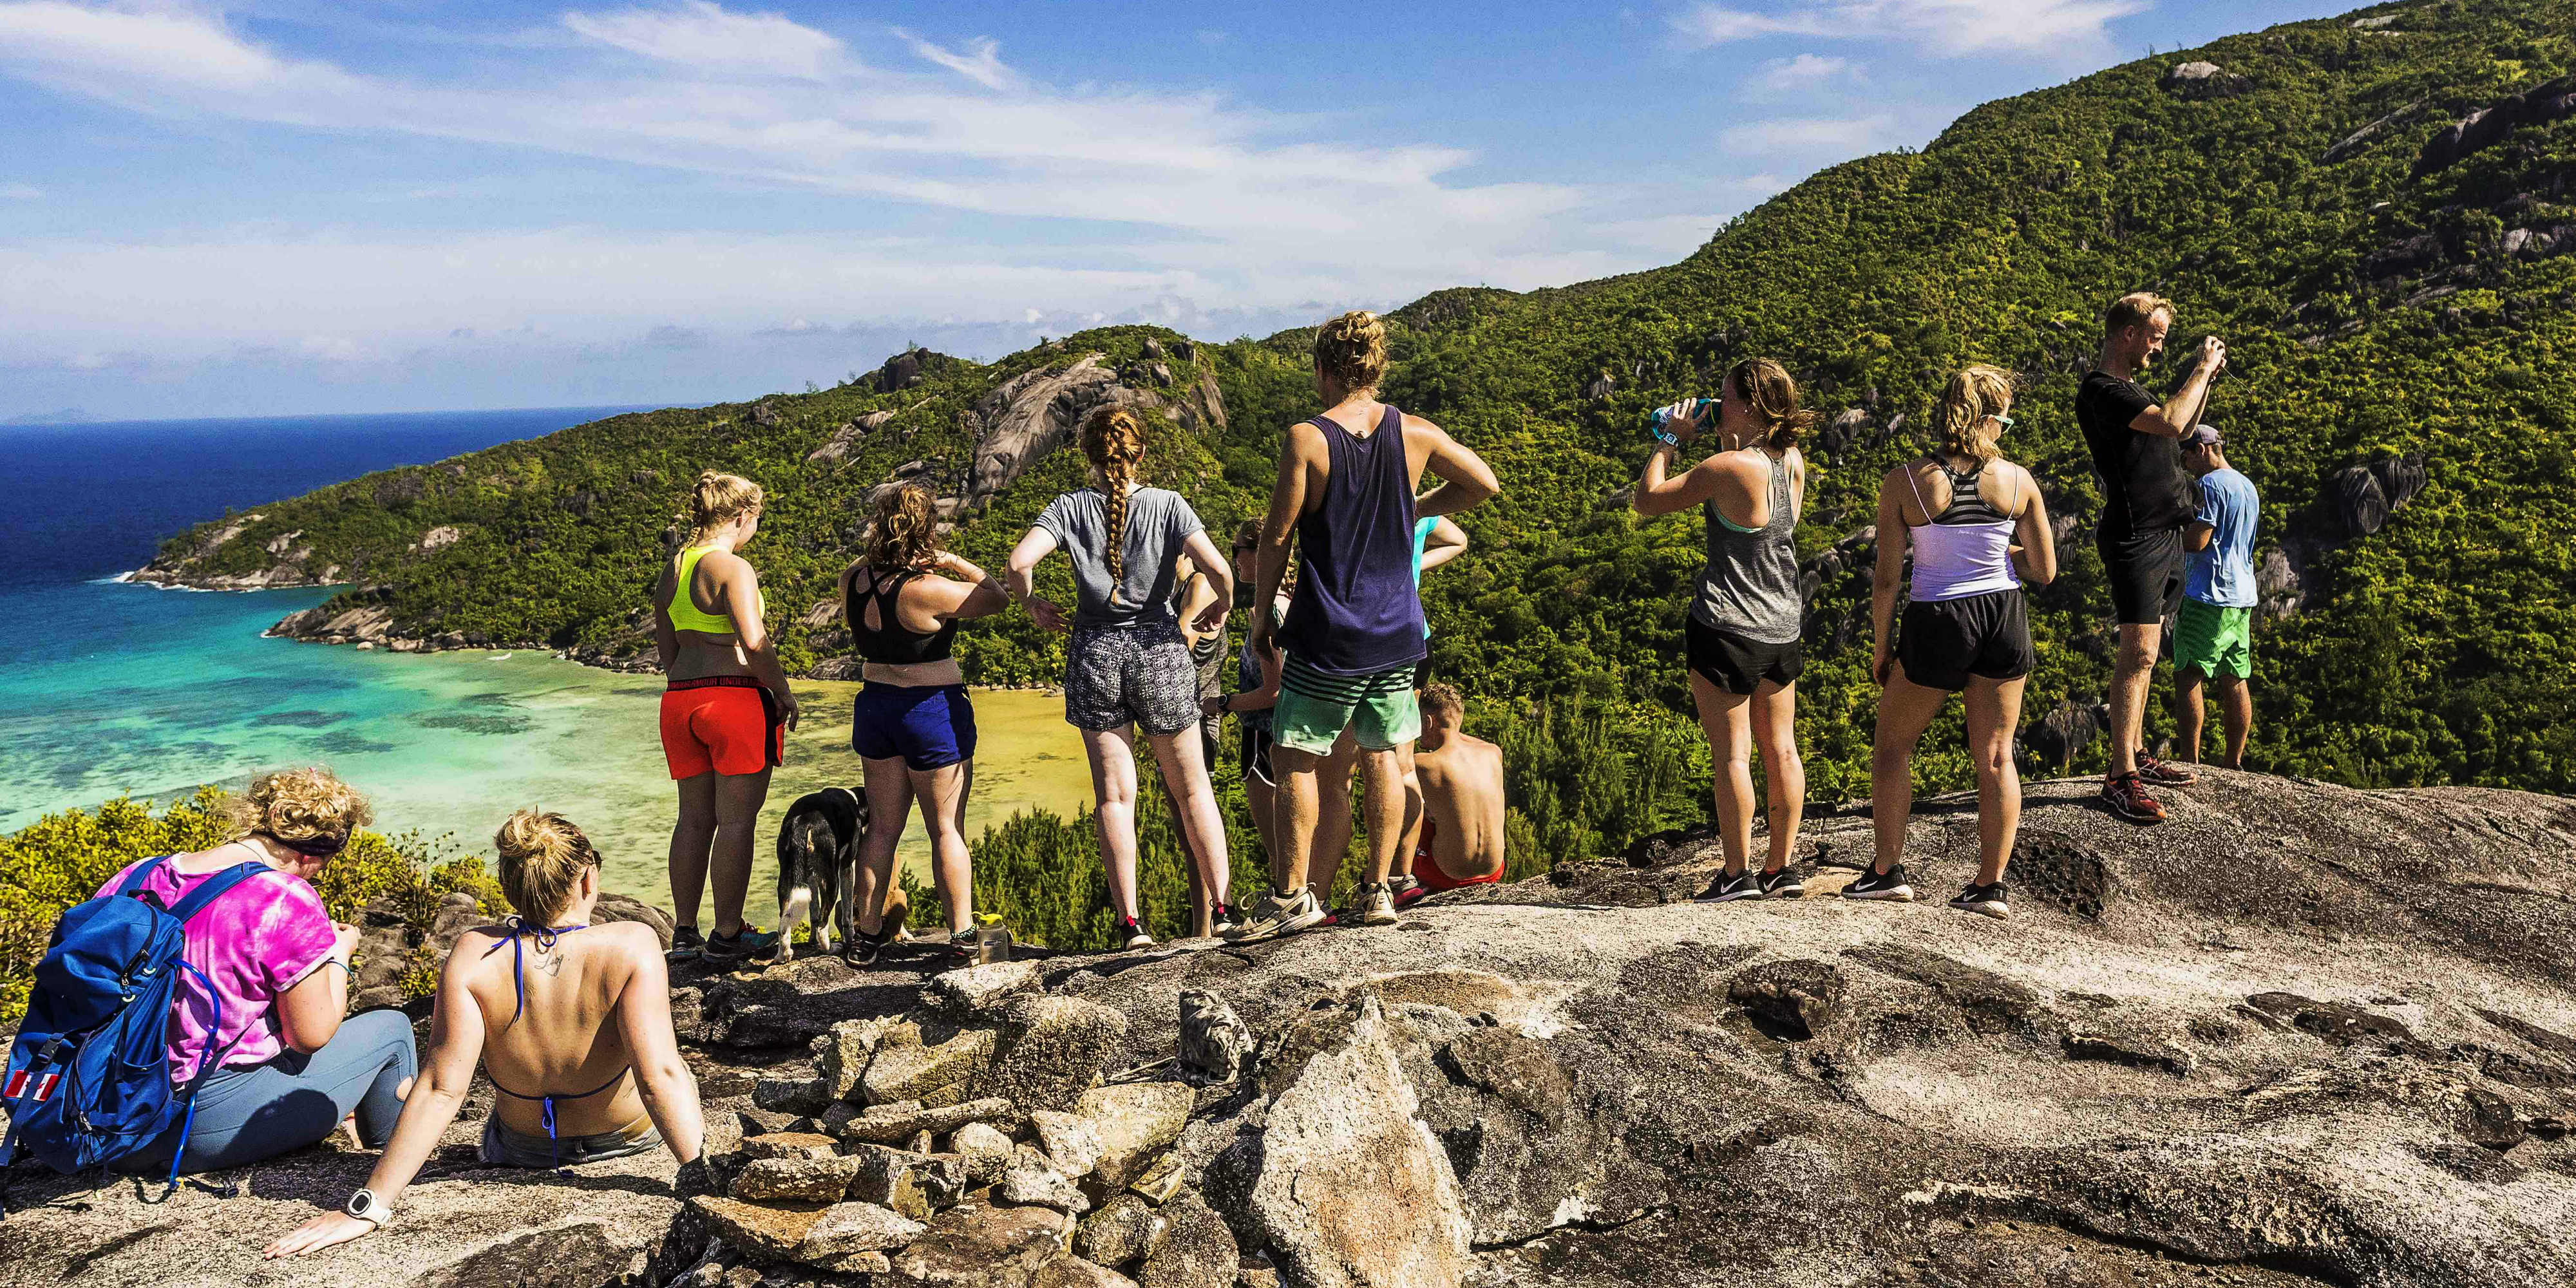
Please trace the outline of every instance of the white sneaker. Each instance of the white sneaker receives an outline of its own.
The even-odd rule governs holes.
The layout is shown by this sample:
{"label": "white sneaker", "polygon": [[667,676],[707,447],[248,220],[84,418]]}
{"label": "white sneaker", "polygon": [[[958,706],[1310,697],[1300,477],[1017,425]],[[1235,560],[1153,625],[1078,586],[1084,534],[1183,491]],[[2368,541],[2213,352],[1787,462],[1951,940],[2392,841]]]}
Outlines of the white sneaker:
{"label": "white sneaker", "polygon": [[1387,884],[1363,884],[1355,893],[1359,905],[1358,918],[1360,924],[1376,926],[1393,925],[1399,920],[1394,904],[1392,891]]}
{"label": "white sneaker", "polygon": [[1314,926],[1324,920],[1325,912],[1311,891],[1302,888],[1284,900],[1275,893],[1266,894],[1254,907],[1248,919],[1228,933],[1227,937],[1237,942],[1249,942],[1292,935]]}

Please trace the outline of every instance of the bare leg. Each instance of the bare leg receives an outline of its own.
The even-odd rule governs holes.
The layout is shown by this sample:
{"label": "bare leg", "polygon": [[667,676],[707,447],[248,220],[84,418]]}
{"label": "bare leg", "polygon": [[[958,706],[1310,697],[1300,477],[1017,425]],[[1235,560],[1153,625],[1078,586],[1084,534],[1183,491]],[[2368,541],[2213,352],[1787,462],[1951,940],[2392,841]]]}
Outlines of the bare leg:
{"label": "bare leg", "polygon": [[1096,820],[1112,910],[1118,915],[1142,920],[1137,900],[1137,846],[1135,826],[1137,775],[1133,754],[1132,725],[1108,732],[1083,730],[1083,738],[1095,788]]}
{"label": "bare leg", "polygon": [[743,915],[752,868],[759,813],[764,804],[772,771],[766,768],[751,775],[716,775],[716,830],[710,858],[715,933],[733,937],[744,929]]}
{"label": "bare leg", "polygon": [[1326,758],[1281,745],[1273,747],[1272,760],[1277,786],[1273,794],[1273,846],[1269,855],[1274,893],[1291,894],[1308,883],[1311,851],[1318,830],[1320,785],[1317,777]]}
{"label": "bare leg", "polygon": [[2219,703],[2226,741],[2226,766],[2232,769],[2243,769],[2243,755],[2253,726],[2254,710],[2250,690],[2250,682],[2243,678],[2221,677],[2217,683]]}
{"label": "bare leg", "polygon": [[1402,774],[1407,743],[1394,748],[1361,752],[1361,770],[1365,785],[1369,850],[1369,882],[1384,885],[1405,832],[1406,800]]}
{"label": "bare leg", "polygon": [[2161,637],[2161,624],[2121,624],[2119,628],[2119,646],[2110,696],[2111,719],[2110,776],[2118,777],[2136,770],[2135,755],[2144,742],[2143,724]]}
{"label": "bare leg", "polygon": [[1972,677],[1964,696],[1968,741],[1975,764],[1979,791],[1980,864],[1976,884],[1990,885],[2000,881],[2013,851],[2020,821],[2022,794],[2012,750],[2025,683],[2023,677],[2003,682]]}
{"label": "bare leg", "polygon": [[1352,837],[1351,791],[1359,754],[1354,736],[1345,728],[1330,755],[1321,759],[1316,766],[1317,818],[1310,841],[1307,860],[1307,883],[1313,888],[1318,899],[1328,903]]}
{"label": "bare leg", "polygon": [[1689,676],[1699,720],[1713,752],[1713,794],[1726,876],[1740,875],[1747,866],[1750,842],[1750,817],[1753,801],[1749,761],[1753,746],[1746,696],[1732,693],[1694,671]]}
{"label": "bare leg", "polygon": [[929,771],[906,771],[911,794],[919,802],[921,816],[932,846],[933,876],[947,914],[948,928],[952,934],[973,925],[973,899],[969,853],[963,833],[964,811],[971,787],[972,762],[961,762]]}
{"label": "bare leg", "polygon": [[1766,681],[1758,687],[1750,702],[1751,733],[1760,750],[1767,779],[1769,852],[1765,872],[1779,872],[1793,854],[1803,817],[1804,773],[1796,736],[1796,694],[1794,684],[1775,688]]}
{"label": "bare leg", "polygon": [[1257,775],[1247,772],[1243,779],[1247,804],[1268,868],[1274,879],[1278,876],[1282,841],[1275,815],[1278,793],[1276,787],[1261,780]]}
{"label": "bare leg", "polygon": [[2205,715],[2202,673],[2196,668],[2178,668],[2175,677],[2174,708],[2177,724],[2176,749],[2181,763],[2199,764],[2203,737]]}
{"label": "bare leg", "polygon": [[1404,823],[1390,876],[1411,878],[1425,816],[1422,789],[1414,761],[1416,747],[1410,742],[1399,749],[1401,756],[1401,777],[1404,796]]}
{"label": "bare leg", "polygon": [[848,896],[852,901],[858,930],[873,936],[883,932],[883,916],[889,892],[896,886],[894,874],[897,849],[911,809],[913,790],[904,761],[899,757],[862,760],[863,786],[869,809],[869,824],[862,839],[857,883]]}
{"label": "bare leg", "polygon": [[669,854],[669,874],[676,926],[697,927],[701,901],[707,881],[710,849],[716,830],[716,775],[711,771],[678,781],[679,814],[673,830]]}
{"label": "bare leg", "polygon": [[[1175,804],[1181,832],[1193,864],[1197,888],[1211,893],[1227,890],[1230,877],[1226,839],[1213,788],[1201,757],[1202,743],[1195,725],[1171,734],[1147,735],[1161,769],[1164,786]],[[1202,900],[1195,905],[1192,935],[1202,938],[1212,933],[1212,900]]]}
{"label": "bare leg", "polygon": [[1901,859],[1912,803],[1910,759],[1922,735],[1950,697],[1946,691],[1919,686],[1906,679],[1900,667],[1892,672],[1880,700],[1873,750],[1872,815],[1875,846],[1874,870],[1883,874]]}

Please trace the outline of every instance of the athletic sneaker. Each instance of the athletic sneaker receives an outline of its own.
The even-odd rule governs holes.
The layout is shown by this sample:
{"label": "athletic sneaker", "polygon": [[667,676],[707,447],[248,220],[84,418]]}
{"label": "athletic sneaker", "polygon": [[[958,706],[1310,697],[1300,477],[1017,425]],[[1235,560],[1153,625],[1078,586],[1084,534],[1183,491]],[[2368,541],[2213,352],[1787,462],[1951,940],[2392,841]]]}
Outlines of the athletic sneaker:
{"label": "athletic sneaker", "polygon": [[1354,892],[1359,908],[1356,920],[1359,924],[1380,926],[1397,924],[1398,916],[1390,887],[1383,883],[1364,883]]}
{"label": "athletic sneaker", "polygon": [[887,946],[893,942],[895,932],[882,925],[880,931],[873,935],[855,930],[843,943],[841,957],[851,966],[863,968],[876,965]]}
{"label": "athletic sneaker", "polygon": [[962,961],[970,961],[978,954],[977,931],[971,927],[953,932],[946,937],[944,947],[948,954]]}
{"label": "athletic sneaker", "polygon": [[1244,920],[1241,911],[1229,904],[1219,903],[1213,908],[1211,916],[1211,933],[1218,936],[1231,936],[1242,926]]}
{"label": "athletic sneaker", "polygon": [[727,966],[749,961],[767,962],[775,959],[782,939],[782,932],[766,932],[746,924],[735,936],[713,935],[705,940],[702,956],[710,965]]}
{"label": "athletic sneaker", "polygon": [[1301,888],[1293,894],[1284,897],[1276,892],[1267,893],[1251,911],[1250,917],[1236,926],[1230,937],[1238,941],[1255,941],[1292,935],[1317,925],[1325,919],[1325,912],[1311,890]]}
{"label": "athletic sneaker", "polygon": [[2009,917],[2008,894],[2005,884],[1999,882],[1989,885],[1971,884],[1948,903],[1951,908],[2001,919]]}
{"label": "athletic sneaker", "polygon": [[1906,882],[1902,864],[1893,864],[1885,874],[1866,869],[1860,877],[1843,887],[1841,893],[1844,898],[1886,901],[1911,901],[1914,896],[1911,887]]}
{"label": "athletic sneaker", "polygon": [[1730,877],[1721,870],[1703,891],[1694,896],[1694,901],[1711,903],[1763,898],[1764,893],[1758,876],[1749,869]]}
{"label": "athletic sneaker", "polygon": [[2189,785],[2196,781],[2196,776],[2189,770],[2160,761],[2141,748],[2136,754],[2135,761],[2138,776],[2145,782],[2165,786]]}
{"label": "athletic sneaker", "polygon": [[2135,772],[2106,778],[2099,796],[2105,807],[2121,819],[2140,824],[2154,824],[2164,822],[2168,814],[2146,789],[2140,774]]}
{"label": "athletic sneaker", "polygon": [[1156,941],[1133,917],[1120,916],[1113,927],[1113,938],[1121,940],[1125,949],[1132,950],[1154,946]]}
{"label": "athletic sneaker", "polygon": [[675,928],[671,946],[666,952],[666,960],[674,964],[698,960],[705,948],[705,939],[695,926],[683,925]]}
{"label": "athletic sneaker", "polygon": [[1762,872],[1758,878],[1764,898],[1776,899],[1795,899],[1804,897],[1805,889],[1801,880],[1785,868],[1775,872]]}
{"label": "athletic sneaker", "polygon": [[1392,892],[1394,907],[1400,912],[1427,897],[1432,891],[1415,876],[1390,877],[1389,887]]}

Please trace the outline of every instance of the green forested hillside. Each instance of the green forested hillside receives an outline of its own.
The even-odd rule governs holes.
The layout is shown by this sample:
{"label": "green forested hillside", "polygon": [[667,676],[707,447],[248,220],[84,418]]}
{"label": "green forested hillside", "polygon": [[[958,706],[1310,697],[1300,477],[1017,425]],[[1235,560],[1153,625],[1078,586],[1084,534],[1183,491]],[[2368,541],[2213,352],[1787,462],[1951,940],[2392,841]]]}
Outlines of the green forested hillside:
{"label": "green forested hillside", "polygon": [[[1474,547],[1426,586],[1440,668],[1472,689],[1484,726],[1520,728],[1579,699],[1606,722],[1597,743],[1656,761],[1689,711],[1679,654],[1684,587],[1699,558],[1696,517],[1640,525],[1625,507],[1650,406],[1711,388],[1726,363],[1758,353],[1786,361],[1832,426],[1815,438],[1804,547],[1816,558],[1804,716],[1812,794],[1822,802],[1864,795],[1875,688],[1867,683],[1867,569],[1831,547],[1870,523],[1880,473],[1923,446],[1931,396],[1958,363],[1994,361],[2026,380],[2006,452],[2033,467],[2068,520],[2064,577],[2034,601],[2041,656],[2025,718],[2100,699],[2112,643],[2090,532],[2099,494],[2069,409],[2105,301],[2126,289],[2160,289],[2180,302],[2174,351],[2214,330],[2232,347],[2210,414],[2267,500],[2257,554],[2278,553],[2258,656],[2255,766],[2361,784],[2459,782],[2576,791],[2576,79],[2576,3],[2566,0],[2399,4],[2225,39],[1974,109],[1927,147],[1830,168],[1734,221],[1680,265],[1561,289],[1443,291],[1399,310],[1390,401],[1437,420],[1494,462],[1507,492],[1463,519]],[[986,365],[917,355],[843,387],[723,407],[632,416],[334,487],[174,539],[155,566],[179,578],[249,574],[289,556],[355,584],[327,613],[381,606],[396,637],[550,644],[606,661],[643,652],[643,598],[684,485],[703,466],[744,472],[770,489],[765,533],[753,547],[791,668],[824,663],[838,643],[822,601],[863,525],[867,493],[905,466],[962,501],[956,545],[992,567],[1047,498],[1081,476],[1073,453],[1037,455],[1024,476],[978,499],[972,481],[1005,382],[1099,358],[1123,390],[1169,404],[1146,474],[1191,495],[1214,528],[1256,511],[1282,426],[1313,411],[1302,333],[1195,346],[1167,331],[1127,327],[1084,333]],[[1053,642],[1016,616],[962,634],[970,675],[990,684],[1045,681],[1059,665]],[[2345,468],[2420,453],[2426,488],[2374,530],[2357,536],[2323,498],[2356,479]],[[1553,843],[1612,845],[1697,806],[1704,777],[1655,772],[1630,825],[1589,804]],[[1587,793],[1594,760],[1572,757],[1522,792]],[[843,425],[892,412],[840,461],[807,461]],[[1918,761],[1926,788],[1964,785],[1965,757],[1953,751]],[[1055,400],[1060,413],[1112,388],[1095,383]]]}

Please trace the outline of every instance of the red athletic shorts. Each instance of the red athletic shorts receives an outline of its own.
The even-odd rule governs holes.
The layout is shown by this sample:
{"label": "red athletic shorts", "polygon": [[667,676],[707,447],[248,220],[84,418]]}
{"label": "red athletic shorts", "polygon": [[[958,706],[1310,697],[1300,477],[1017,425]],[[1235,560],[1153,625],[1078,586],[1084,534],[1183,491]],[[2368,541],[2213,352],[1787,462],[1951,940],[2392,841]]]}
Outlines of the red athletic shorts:
{"label": "red athletic shorts", "polygon": [[1476,877],[1461,879],[1449,876],[1440,866],[1433,854],[1431,845],[1435,824],[1425,816],[1412,869],[1413,876],[1428,890],[1438,892],[1498,882],[1503,874],[1501,869]]}
{"label": "red athletic shorts", "polygon": [[754,774],[783,763],[784,726],[770,715],[771,701],[764,687],[750,677],[720,676],[672,682],[663,696],[660,711],[660,736],[672,779],[685,779],[712,771],[727,775]]}

